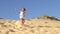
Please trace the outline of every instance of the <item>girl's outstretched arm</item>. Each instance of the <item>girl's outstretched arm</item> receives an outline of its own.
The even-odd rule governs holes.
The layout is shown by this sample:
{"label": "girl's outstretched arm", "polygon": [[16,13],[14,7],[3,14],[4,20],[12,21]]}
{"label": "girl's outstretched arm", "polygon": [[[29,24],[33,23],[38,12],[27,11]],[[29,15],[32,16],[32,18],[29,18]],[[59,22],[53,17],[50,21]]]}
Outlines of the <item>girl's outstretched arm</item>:
{"label": "girl's outstretched arm", "polygon": [[16,9],[16,12],[20,13],[20,10]]}

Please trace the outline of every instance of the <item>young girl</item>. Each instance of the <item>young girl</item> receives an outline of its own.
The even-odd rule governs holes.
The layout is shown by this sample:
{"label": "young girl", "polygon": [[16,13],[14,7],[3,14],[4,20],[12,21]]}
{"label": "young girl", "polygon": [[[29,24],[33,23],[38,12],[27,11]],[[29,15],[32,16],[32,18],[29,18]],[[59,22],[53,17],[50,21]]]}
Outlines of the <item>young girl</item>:
{"label": "young girl", "polygon": [[22,25],[23,25],[25,21],[24,16],[25,18],[25,13],[26,9],[24,8],[22,8],[20,12],[20,17]]}
{"label": "young girl", "polygon": [[26,9],[24,8],[23,7],[19,13],[21,13],[19,15],[22,25],[24,25],[25,19],[24,20],[25,14]]}

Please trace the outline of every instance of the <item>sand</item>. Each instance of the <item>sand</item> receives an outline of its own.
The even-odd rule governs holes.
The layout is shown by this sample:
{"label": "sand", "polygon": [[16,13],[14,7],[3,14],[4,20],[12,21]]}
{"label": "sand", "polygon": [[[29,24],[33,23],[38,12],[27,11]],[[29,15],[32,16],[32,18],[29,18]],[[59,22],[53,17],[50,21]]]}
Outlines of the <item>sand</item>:
{"label": "sand", "polygon": [[0,34],[60,34],[60,21],[59,20],[55,20],[55,18],[50,19],[52,18],[50,17],[51,18],[47,18],[47,16],[42,16],[44,17],[34,18],[27,19],[26,18],[25,23],[24,25],[21,25],[21,22],[18,20],[10,20],[6,19],[8,20],[2,19],[0,19]]}

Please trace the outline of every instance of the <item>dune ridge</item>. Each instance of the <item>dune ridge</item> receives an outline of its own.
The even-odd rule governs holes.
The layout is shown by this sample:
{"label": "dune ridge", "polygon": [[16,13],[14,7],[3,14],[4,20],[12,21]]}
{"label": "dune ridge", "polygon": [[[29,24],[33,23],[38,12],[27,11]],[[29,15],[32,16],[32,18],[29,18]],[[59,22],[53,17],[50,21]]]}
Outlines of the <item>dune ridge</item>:
{"label": "dune ridge", "polygon": [[43,15],[40,17],[27,19],[25,20],[25,24],[23,25],[20,24],[22,23],[18,20],[8,20],[0,19],[0,34],[60,34],[60,20],[52,16],[48,16],[44,14],[45,15]]}

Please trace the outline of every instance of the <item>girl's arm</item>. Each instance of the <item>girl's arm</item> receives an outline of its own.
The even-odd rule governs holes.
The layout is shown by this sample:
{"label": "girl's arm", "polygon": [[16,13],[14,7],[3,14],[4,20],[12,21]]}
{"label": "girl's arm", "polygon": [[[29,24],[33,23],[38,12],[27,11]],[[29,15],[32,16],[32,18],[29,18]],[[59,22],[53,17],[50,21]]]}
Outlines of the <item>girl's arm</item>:
{"label": "girl's arm", "polygon": [[24,18],[25,16],[25,11],[24,13]]}

